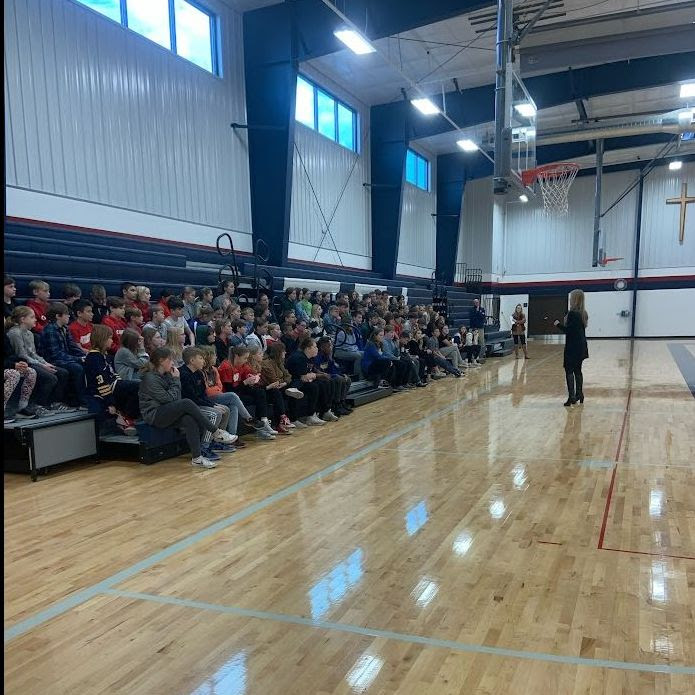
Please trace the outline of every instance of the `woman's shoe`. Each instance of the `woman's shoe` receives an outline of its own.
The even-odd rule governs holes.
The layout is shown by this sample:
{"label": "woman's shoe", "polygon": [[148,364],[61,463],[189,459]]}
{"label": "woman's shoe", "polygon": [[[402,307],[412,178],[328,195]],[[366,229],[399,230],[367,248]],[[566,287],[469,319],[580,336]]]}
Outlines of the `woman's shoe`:
{"label": "woman's shoe", "polygon": [[277,430],[278,434],[288,435],[292,435],[292,430],[287,428],[288,427],[281,423],[277,425]]}
{"label": "woman's shoe", "polygon": [[582,404],[583,404],[584,400],[584,394],[582,393],[577,397],[577,401]]}
{"label": "woman's shoe", "polygon": [[569,398],[568,398],[566,402],[563,404],[566,408],[567,407],[574,405],[576,402],[576,400]]}

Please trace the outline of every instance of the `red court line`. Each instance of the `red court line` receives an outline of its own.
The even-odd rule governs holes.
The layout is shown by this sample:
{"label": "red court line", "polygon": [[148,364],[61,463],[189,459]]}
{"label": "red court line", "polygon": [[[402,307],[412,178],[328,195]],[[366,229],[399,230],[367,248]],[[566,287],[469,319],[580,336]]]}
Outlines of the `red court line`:
{"label": "red court line", "polygon": [[695,556],[676,555],[667,553],[657,552],[641,551],[621,549],[612,548],[606,547],[602,547],[601,550],[631,554],[637,554],[651,556],[674,558],[678,559],[695,560]]}
{"label": "red court line", "polygon": [[623,421],[617,449],[615,457],[615,461],[605,505],[603,518],[597,548],[602,549],[606,531],[607,524],[614,487],[617,471],[618,463],[622,447],[623,440],[628,417],[632,394],[632,389],[629,389],[628,396]]}

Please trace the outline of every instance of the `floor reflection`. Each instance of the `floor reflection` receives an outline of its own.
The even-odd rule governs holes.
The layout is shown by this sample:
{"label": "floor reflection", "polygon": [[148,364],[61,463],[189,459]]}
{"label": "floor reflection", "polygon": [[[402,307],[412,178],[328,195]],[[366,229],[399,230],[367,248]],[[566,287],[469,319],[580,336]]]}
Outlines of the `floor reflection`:
{"label": "floor reflection", "polygon": [[405,515],[406,531],[410,536],[414,535],[427,522],[429,517],[425,500],[422,500],[410,509]]}
{"label": "floor reflection", "polygon": [[245,695],[247,686],[247,656],[245,652],[237,653],[228,661],[214,674],[193,691],[190,695]]}
{"label": "floor reflection", "polygon": [[338,564],[326,575],[311,588],[308,593],[311,605],[311,614],[313,619],[319,619],[327,613],[333,606],[341,601],[346,595],[361,579],[363,572],[363,550],[359,547],[343,561]]}

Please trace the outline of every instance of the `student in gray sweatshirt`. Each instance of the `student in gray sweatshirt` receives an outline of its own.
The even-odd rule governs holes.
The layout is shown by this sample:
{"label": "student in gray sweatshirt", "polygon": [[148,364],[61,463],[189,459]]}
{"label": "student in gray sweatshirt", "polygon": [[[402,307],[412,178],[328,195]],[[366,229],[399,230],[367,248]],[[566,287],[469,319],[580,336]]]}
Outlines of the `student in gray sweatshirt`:
{"label": "student in gray sweatshirt", "polygon": [[121,346],[116,353],[114,359],[114,368],[119,377],[124,380],[133,381],[141,381],[140,369],[149,361],[148,355],[144,348],[143,338],[135,331],[130,329],[126,329],[121,336]]}

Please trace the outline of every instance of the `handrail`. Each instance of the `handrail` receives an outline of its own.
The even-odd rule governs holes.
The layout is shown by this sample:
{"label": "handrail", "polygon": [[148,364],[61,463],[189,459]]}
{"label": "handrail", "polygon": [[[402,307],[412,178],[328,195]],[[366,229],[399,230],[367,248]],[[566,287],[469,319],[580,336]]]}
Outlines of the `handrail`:
{"label": "handrail", "polygon": [[[256,243],[255,253],[256,259],[264,263],[267,263],[269,259],[270,250],[269,246],[263,239],[259,238]],[[262,246],[266,251],[261,251]]]}
{"label": "handrail", "polygon": [[[239,283],[239,273],[237,261],[232,239],[231,235],[226,232],[219,234],[216,240],[216,247],[218,254],[224,258],[231,256],[232,260],[231,264],[228,263],[222,267],[218,273],[218,281],[221,287],[222,283],[222,275],[225,268],[229,268],[231,271],[233,281],[236,287]],[[223,249],[220,243],[225,237],[229,242],[229,249]]]}
{"label": "handrail", "polygon": [[239,276],[238,271],[235,266],[233,266],[230,264],[225,264],[219,269],[218,274],[218,284],[221,288],[225,279],[230,279],[222,276],[226,275],[224,272],[227,268],[231,272],[232,280],[237,287],[238,283]]}

